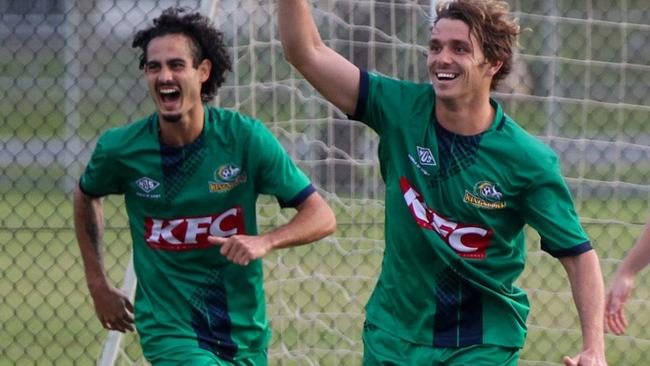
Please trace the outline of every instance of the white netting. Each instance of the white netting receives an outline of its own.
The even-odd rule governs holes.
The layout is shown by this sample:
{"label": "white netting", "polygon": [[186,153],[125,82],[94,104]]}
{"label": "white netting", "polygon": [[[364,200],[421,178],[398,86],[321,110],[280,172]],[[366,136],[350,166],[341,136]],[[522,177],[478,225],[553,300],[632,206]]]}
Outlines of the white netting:
{"label": "white netting", "polygon": [[[360,363],[363,307],[377,278],[383,250],[383,188],[376,159],[377,137],[360,123],[349,121],[319,96],[284,60],[277,34],[275,1],[119,0],[0,1],[0,172],[0,239],[3,243],[0,313],[4,343],[0,350],[0,364],[92,364],[101,354],[106,335],[95,318],[73,234],[69,194],[101,131],[147,115],[153,109],[137,65],[137,53],[130,46],[134,30],[144,27],[168,5],[181,5],[209,13],[225,34],[234,59],[234,67],[216,102],[224,108],[236,109],[267,122],[296,161],[305,170],[336,210],[339,227],[335,235],[314,245],[273,253],[266,261],[268,311],[274,334],[269,353],[273,365],[354,365]],[[558,151],[584,225],[601,257],[606,280],[637,237],[650,212],[650,135],[647,125],[650,114],[650,7],[647,0],[510,0],[521,25],[533,29],[523,34],[513,76],[495,96],[511,116]],[[320,33],[329,45],[359,66],[403,79],[426,81],[425,56],[431,10],[429,1],[387,1],[311,0]],[[580,347],[579,327],[564,272],[558,262],[540,251],[536,235],[530,231],[528,264],[519,284],[528,290],[532,304],[528,342],[522,353],[521,365],[560,365],[562,354],[576,353]],[[650,290],[646,270],[628,306],[631,325],[626,337],[607,336],[608,358],[611,365],[641,365],[650,359],[650,341],[646,329],[650,324]],[[106,265],[112,278],[120,284],[126,271],[131,243],[121,198],[106,199]],[[274,201],[264,197],[258,209],[262,231],[287,220],[293,211],[279,211]],[[132,334],[120,340],[117,364],[143,363],[137,337]]]}

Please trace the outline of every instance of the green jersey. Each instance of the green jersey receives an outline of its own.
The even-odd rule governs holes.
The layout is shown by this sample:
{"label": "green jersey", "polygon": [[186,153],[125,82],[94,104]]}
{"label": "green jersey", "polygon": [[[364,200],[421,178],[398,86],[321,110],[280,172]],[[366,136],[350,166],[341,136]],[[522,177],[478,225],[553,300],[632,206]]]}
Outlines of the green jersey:
{"label": "green jersey", "polygon": [[134,267],[138,280],[135,303],[135,320],[145,355],[150,362],[183,358],[183,352],[210,352],[226,360],[236,360],[266,350],[270,334],[266,318],[261,259],[244,266],[231,263],[207,239],[208,235],[227,237],[237,234],[257,235],[256,211],[255,204],[259,194],[275,195],[283,206],[296,206],[315,190],[308,179],[295,165],[272,134],[262,123],[237,113],[206,106],[203,132],[195,141],[182,147],[164,146],[159,139],[158,118],[156,114],[124,127],[108,130],[100,138],[91,159],[80,181],[80,188],[88,195],[124,194],[133,244]]}
{"label": "green jersey", "polygon": [[366,308],[368,322],[410,342],[435,347],[462,347],[477,344],[488,344],[510,347],[523,347],[529,305],[526,294],[513,284],[525,266],[524,224],[528,224],[539,232],[543,250],[556,257],[576,255],[592,249],[587,237],[581,227],[568,189],[561,175],[557,156],[551,149],[525,131],[503,112],[499,104],[491,100],[496,116],[490,128],[477,136],[460,136],[447,131],[436,122],[434,113],[435,93],[432,85],[398,81],[362,71],[359,100],[354,118],[362,121],[379,134],[379,157],[381,173],[386,186],[385,211],[385,251],[381,274]]}

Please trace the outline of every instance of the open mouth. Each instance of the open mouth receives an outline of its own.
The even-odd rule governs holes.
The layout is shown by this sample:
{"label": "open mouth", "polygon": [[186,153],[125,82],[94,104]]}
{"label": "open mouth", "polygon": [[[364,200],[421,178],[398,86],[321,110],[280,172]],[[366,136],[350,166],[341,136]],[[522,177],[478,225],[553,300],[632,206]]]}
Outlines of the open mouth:
{"label": "open mouth", "polygon": [[180,100],[181,94],[180,89],[176,87],[165,86],[158,89],[158,90],[163,106],[168,109],[174,108]]}
{"label": "open mouth", "polygon": [[441,81],[448,81],[456,79],[458,76],[458,74],[446,72],[439,72],[437,73],[436,74],[436,78]]}

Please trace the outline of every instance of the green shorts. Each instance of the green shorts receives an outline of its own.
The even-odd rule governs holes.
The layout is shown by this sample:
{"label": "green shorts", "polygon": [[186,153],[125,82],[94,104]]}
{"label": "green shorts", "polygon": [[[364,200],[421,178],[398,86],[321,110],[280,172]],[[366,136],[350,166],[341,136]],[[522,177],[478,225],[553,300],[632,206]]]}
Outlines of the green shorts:
{"label": "green shorts", "polygon": [[151,363],[154,366],[228,366],[266,366],[268,363],[267,352],[260,352],[244,358],[233,361],[226,361],[207,351],[194,349],[195,351],[188,350],[184,353],[178,353],[171,359],[157,360]]}
{"label": "green shorts", "polygon": [[457,348],[437,348],[415,344],[394,336],[390,333],[367,323],[363,331],[363,339],[364,347],[363,366],[386,366],[390,365],[399,366],[411,365],[452,366],[516,366],[519,358],[519,348],[513,348],[491,345],[475,345]]}

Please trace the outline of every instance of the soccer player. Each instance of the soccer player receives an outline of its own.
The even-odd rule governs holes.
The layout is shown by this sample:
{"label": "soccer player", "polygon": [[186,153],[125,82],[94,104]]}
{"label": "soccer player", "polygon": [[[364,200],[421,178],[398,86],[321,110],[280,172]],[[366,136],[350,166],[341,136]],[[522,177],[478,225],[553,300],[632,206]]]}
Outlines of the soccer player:
{"label": "soccer player", "polygon": [[641,235],[634,246],[632,247],[619,266],[606,297],[605,329],[619,335],[624,333],[628,323],[624,313],[624,306],[634,287],[634,279],[637,274],[650,263],[650,222],[648,220]]}
{"label": "soccer player", "polygon": [[[263,123],[241,114],[206,105],[216,93],[231,65],[222,34],[202,15],[170,7],[154,20],[153,26],[136,33],[133,46],[143,50],[139,61],[157,110],[152,115],[123,127],[111,129],[102,134],[74,195],[75,225],[88,285],[98,318],[104,328],[123,332],[137,328],[145,357],[154,365],[266,365],[270,333],[266,318],[261,258],[273,250],[315,241],[333,232],[336,224],[333,212]],[[134,307],[124,293],[112,286],[106,276],[102,259],[103,214],[101,197],[109,194],[124,194],[133,244],[134,266],[138,281]],[[282,206],[296,208],[297,212],[288,223],[265,234],[257,234],[255,207],[258,194],[275,195]]]}
{"label": "soccer player", "polygon": [[570,193],[560,173],[558,158],[551,149],[525,131],[505,113],[500,105],[489,94],[511,69],[513,48],[521,28],[510,18],[507,2],[494,0],[470,0],[442,1],[436,6],[437,14],[431,29],[427,60],[431,83],[421,84],[388,78],[357,67],[323,43],[305,0],[279,0],[279,31],[286,59],[328,100],[352,118],[366,123],[379,135],[379,159],[385,187],[385,250],[380,277],[366,307],[366,320],[363,331],[364,365],[516,365],[524,341],[529,304],[525,292],[513,285],[523,270],[525,261],[524,224],[528,224],[540,232],[542,249],[559,259],[568,274],[582,327],[583,345],[578,356],[563,358],[566,365],[605,365],[603,325],[604,287],[598,258],[578,220]]}

